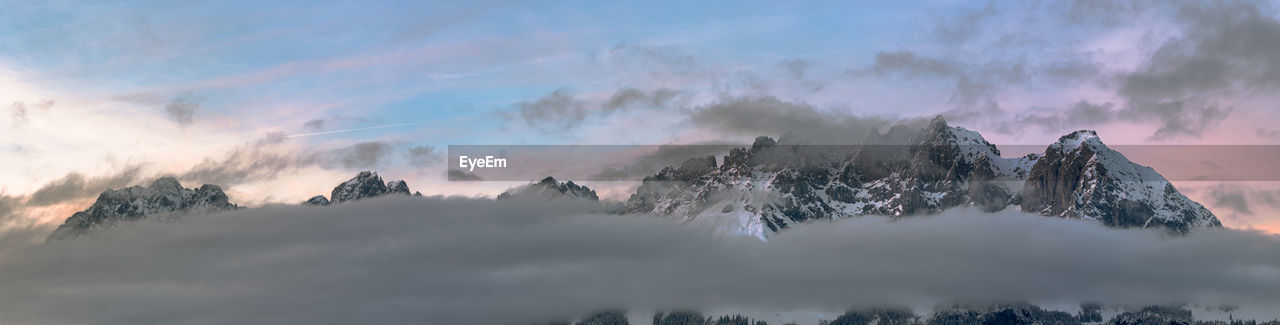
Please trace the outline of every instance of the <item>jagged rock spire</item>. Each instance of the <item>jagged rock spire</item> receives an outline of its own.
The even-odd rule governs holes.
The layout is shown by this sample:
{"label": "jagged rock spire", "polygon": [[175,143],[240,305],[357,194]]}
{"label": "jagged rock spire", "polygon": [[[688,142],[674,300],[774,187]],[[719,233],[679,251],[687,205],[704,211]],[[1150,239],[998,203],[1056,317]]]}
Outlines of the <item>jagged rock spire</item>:
{"label": "jagged rock spire", "polygon": [[558,199],[562,198],[577,199],[581,199],[593,201],[600,201],[595,191],[587,187],[576,184],[572,181],[561,183],[554,178],[549,176],[535,183],[511,189],[500,194],[496,199],[501,200],[507,200],[521,198],[544,199]]}
{"label": "jagged rock spire", "polygon": [[411,195],[410,189],[405,181],[401,180],[390,181],[384,183],[382,179],[376,172],[370,171],[361,171],[353,178],[337,186],[332,190],[329,198],[327,199],[322,195],[315,196],[302,203],[304,204],[317,205],[328,205],[374,197],[390,194],[396,194]]}

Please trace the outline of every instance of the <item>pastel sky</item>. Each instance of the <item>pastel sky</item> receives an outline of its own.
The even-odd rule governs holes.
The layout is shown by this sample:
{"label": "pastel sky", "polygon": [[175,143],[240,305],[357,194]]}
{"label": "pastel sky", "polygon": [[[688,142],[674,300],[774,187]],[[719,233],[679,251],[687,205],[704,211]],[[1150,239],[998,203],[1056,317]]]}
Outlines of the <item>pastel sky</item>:
{"label": "pastel sky", "polygon": [[[1101,1],[742,2],[569,2],[407,1],[403,2],[237,1],[0,1],[0,162],[0,217],[0,227],[49,227],[88,205],[104,189],[146,183],[160,175],[177,175],[186,186],[217,183],[241,206],[300,202],[363,170],[372,169],[390,179],[404,179],[423,194],[491,196],[520,182],[446,182],[442,154],[449,144],[656,144],[722,142],[748,143],[756,135],[776,136],[789,129],[837,125],[872,125],[944,115],[953,124],[976,130],[994,144],[1046,145],[1074,129],[1096,129],[1106,144],[1278,144],[1280,137],[1280,23],[1275,2],[1165,2]],[[1174,185],[1216,213],[1227,226],[1280,232],[1280,186],[1269,182],[1179,182]],[[624,199],[631,184],[598,184],[605,197]]]}

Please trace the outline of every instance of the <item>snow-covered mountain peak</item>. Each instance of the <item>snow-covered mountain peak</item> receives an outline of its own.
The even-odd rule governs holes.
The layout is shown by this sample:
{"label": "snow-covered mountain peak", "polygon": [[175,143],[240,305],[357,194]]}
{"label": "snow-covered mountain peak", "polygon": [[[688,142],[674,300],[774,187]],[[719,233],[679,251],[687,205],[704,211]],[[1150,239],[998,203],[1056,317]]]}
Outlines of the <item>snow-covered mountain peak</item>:
{"label": "snow-covered mountain peak", "polygon": [[1056,150],[1060,152],[1075,150],[1086,144],[1095,149],[1107,148],[1101,141],[1096,132],[1092,130],[1078,130],[1060,137],[1056,142],[1050,145],[1050,150]]}
{"label": "snow-covered mountain peak", "polygon": [[[895,126],[896,137],[912,133],[910,145],[870,145],[843,152],[840,146],[805,146],[760,136],[749,148],[733,148],[717,168],[715,157],[696,157],[647,177],[626,205],[628,211],[672,216],[688,222],[708,222],[729,231],[763,237],[797,223],[844,218],[870,214],[901,216],[935,213],[956,206],[972,206],[991,212],[1013,207],[1038,214],[1096,220],[1113,227],[1161,227],[1181,233],[1195,227],[1220,225],[1212,214],[1180,193],[1154,170],[1131,162],[1120,153],[1106,147],[1093,131],[1077,131],[1048,146],[1044,153],[1014,158],[1001,158],[999,149],[974,131],[948,125],[942,117],[935,118],[922,130],[913,131]],[[879,132],[871,131],[870,143],[882,143]]]}
{"label": "snow-covered mountain peak", "polygon": [[585,186],[579,185],[571,181],[561,183],[552,177],[547,177],[537,182],[510,189],[497,196],[497,200],[505,200],[521,198],[542,199],[578,199],[594,201],[600,201],[595,191]]}
{"label": "snow-covered mountain peak", "polygon": [[1094,131],[1082,130],[1065,135],[1047,148],[1043,157],[1032,168],[1022,192],[1022,210],[1046,215],[1099,221],[1109,226],[1125,228],[1163,227],[1182,234],[1198,227],[1221,227],[1220,221],[1208,210],[1179,192],[1173,185],[1152,168],[1132,162],[1121,153],[1106,146]]}
{"label": "snow-covered mountain peak", "polygon": [[335,187],[330,193],[330,197],[326,199],[323,195],[317,195],[302,203],[304,204],[317,205],[325,205],[334,204],[379,196],[389,194],[398,194],[409,195],[411,194],[406,182],[402,180],[390,181],[384,183],[382,178],[376,172],[370,171],[361,171],[354,177]]}
{"label": "snow-covered mountain peak", "polygon": [[131,221],[156,216],[175,218],[181,215],[194,212],[233,209],[238,207],[229,202],[226,195],[218,185],[207,184],[195,189],[184,188],[174,177],[161,177],[146,187],[138,186],[104,191],[90,207],[71,216],[50,235],[49,239],[54,240],[74,238],[98,229],[110,228],[120,221]]}
{"label": "snow-covered mountain peak", "polygon": [[[148,187],[148,189],[156,190],[161,191],[177,191],[183,189],[179,181],[178,181],[173,177],[167,177],[161,177],[153,181]],[[205,184],[208,186],[215,186],[217,185]]]}
{"label": "snow-covered mountain peak", "polygon": [[369,171],[362,171],[351,179],[334,188],[331,192],[330,201],[334,204],[382,195],[387,192],[387,187],[380,176],[375,172]]}
{"label": "snow-covered mountain peak", "polygon": [[402,180],[391,181],[387,182],[388,193],[395,193],[407,195],[411,194],[406,182]]}
{"label": "snow-covered mountain peak", "polygon": [[968,178],[966,170],[973,170],[980,177],[990,179],[1023,178],[1039,155],[1032,155],[1015,158],[1004,158],[997,147],[986,140],[980,133],[957,126],[949,126],[943,117],[939,116],[933,119],[928,127],[916,137],[912,144],[913,148],[916,152],[916,165],[929,164],[941,165],[935,167],[948,168],[958,164],[962,173],[961,178]]}

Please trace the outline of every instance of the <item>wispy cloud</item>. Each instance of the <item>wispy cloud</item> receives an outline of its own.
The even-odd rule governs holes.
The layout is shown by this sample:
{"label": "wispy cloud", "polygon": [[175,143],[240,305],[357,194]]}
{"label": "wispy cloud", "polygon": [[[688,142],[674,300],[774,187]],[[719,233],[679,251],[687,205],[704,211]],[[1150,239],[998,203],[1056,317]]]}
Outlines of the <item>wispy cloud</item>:
{"label": "wispy cloud", "polygon": [[411,123],[400,123],[367,127],[356,128],[316,132],[302,133],[288,135],[284,136],[289,138],[313,136],[318,135],[336,134],[354,132],[367,130],[371,130],[402,127],[413,126],[424,124],[421,122],[413,122]]}

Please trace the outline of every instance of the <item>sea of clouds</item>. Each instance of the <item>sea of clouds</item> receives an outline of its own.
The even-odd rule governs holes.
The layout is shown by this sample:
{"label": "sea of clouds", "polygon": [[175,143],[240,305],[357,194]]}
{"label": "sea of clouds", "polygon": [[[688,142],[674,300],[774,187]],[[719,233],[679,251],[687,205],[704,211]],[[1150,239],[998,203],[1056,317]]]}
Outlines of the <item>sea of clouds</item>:
{"label": "sea of clouds", "polygon": [[712,234],[710,229],[652,216],[606,214],[603,207],[589,203],[500,202],[486,199],[389,197],[325,207],[271,206],[189,217],[173,222],[127,222],[99,235],[68,241],[43,242],[32,227],[8,230],[0,241],[0,324],[234,324],[238,323],[313,324],[529,324],[576,317],[604,309],[659,310],[843,311],[850,308],[955,303],[1054,302],[1098,302],[1110,305],[1193,304],[1210,306],[1227,305],[1263,312],[1253,318],[1272,319],[1264,313],[1280,303],[1280,238],[1258,232],[1206,228],[1178,238],[1159,231],[1109,229],[1093,223],[1010,212],[990,214],[958,208],[939,215],[897,219],[866,217],[796,226],[762,241],[754,237]]}

